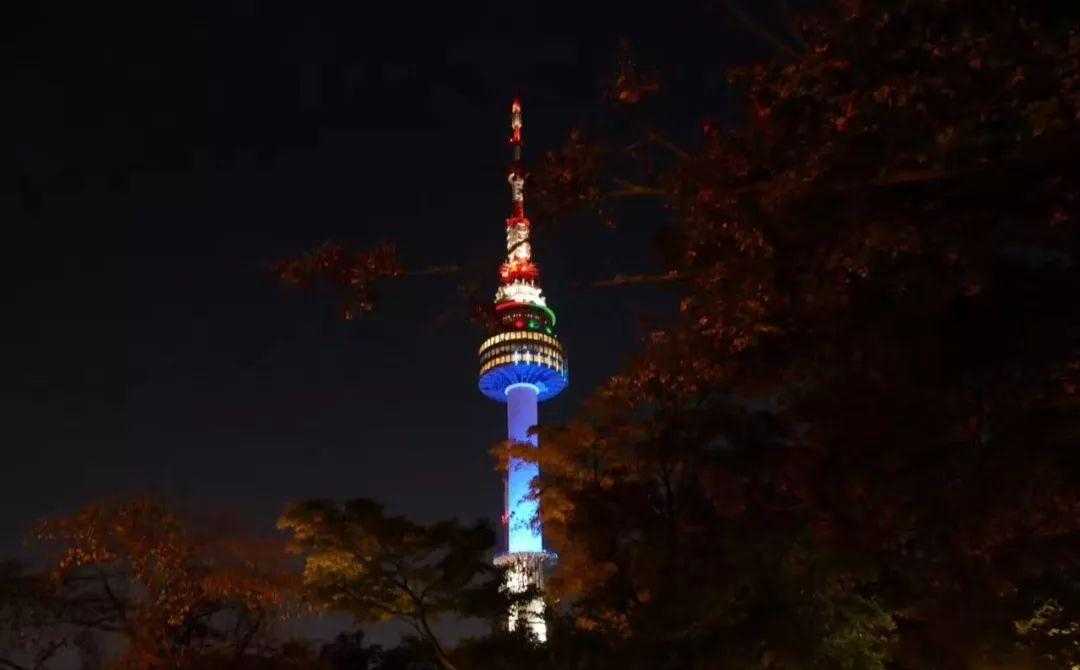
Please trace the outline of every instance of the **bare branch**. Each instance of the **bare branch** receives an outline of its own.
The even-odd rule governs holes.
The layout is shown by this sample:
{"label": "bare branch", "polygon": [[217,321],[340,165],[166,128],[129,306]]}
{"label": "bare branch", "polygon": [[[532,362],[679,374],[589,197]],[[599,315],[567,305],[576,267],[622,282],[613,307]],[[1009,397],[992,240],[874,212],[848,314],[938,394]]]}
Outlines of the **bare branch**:
{"label": "bare branch", "polygon": [[671,283],[683,280],[685,277],[674,270],[661,274],[648,274],[628,275],[618,274],[611,278],[594,282],[590,286],[595,288],[650,284],[660,284]]}
{"label": "bare branch", "polygon": [[797,58],[799,53],[759,21],[751,17],[731,0],[726,0],[722,3],[732,17],[736,19],[743,28],[765,41],[782,53],[790,58]]}
{"label": "bare branch", "polygon": [[623,179],[617,178],[613,180],[620,188],[616,190],[608,192],[606,195],[611,198],[630,197],[659,197],[661,198],[669,196],[668,192],[662,189],[633,183]]}
{"label": "bare branch", "polygon": [[459,273],[462,268],[458,265],[443,265],[439,266],[429,266],[431,267],[415,270],[406,270],[404,274],[409,277],[430,276],[444,276]]}
{"label": "bare branch", "polygon": [[685,160],[690,158],[689,153],[680,147],[676,145],[670,140],[657,132],[649,132],[649,140],[651,143],[669,150],[681,159]]}

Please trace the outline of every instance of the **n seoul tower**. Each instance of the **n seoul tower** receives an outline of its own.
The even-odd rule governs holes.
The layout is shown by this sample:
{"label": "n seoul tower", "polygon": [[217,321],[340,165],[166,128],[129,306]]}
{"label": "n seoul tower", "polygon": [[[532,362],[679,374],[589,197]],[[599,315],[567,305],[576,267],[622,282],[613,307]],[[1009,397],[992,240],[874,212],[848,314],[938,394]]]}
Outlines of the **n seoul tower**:
{"label": "n seoul tower", "polygon": [[[507,404],[508,440],[539,447],[537,436],[528,434],[529,428],[537,424],[538,404],[559,394],[568,384],[568,369],[564,350],[554,333],[556,318],[538,287],[539,270],[533,262],[529,240],[530,224],[524,209],[524,172],[521,161],[522,131],[522,110],[520,101],[512,102],[510,142],[513,156],[508,175],[512,201],[511,215],[506,221],[507,257],[500,269],[500,284],[495,297],[493,330],[479,349],[480,364],[479,389],[489,398]],[[496,557],[495,564],[507,567],[507,586],[511,592],[521,593],[532,587],[542,590],[545,565],[555,557],[544,550],[542,532],[537,522],[538,502],[530,498],[530,482],[540,472],[537,463],[511,458],[506,472],[503,523],[505,552]],[[509,628],[513,631],[521,620],[541,642],[546,640],[543,599],[537,598],[509,613]]]}

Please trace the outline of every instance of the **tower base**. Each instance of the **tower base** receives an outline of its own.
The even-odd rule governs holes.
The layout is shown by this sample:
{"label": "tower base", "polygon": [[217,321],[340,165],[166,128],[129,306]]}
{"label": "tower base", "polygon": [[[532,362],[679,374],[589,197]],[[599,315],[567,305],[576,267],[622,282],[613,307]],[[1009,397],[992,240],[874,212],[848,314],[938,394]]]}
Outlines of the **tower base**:
{"label": "tower base", "polygon": [[512,594],[521,594],[533,590],[537,595],[523,603],[515,603],[508,614],[508,630],[514,631],[523,625],[538,642],[546,642],[547,636],[544,599],[538,594],[543,590],[545,568],[556,560],[556,555],[550,552],[518,552],[501,554],[495,557],[494,562],[496,566],[506,568],[506,588]]}

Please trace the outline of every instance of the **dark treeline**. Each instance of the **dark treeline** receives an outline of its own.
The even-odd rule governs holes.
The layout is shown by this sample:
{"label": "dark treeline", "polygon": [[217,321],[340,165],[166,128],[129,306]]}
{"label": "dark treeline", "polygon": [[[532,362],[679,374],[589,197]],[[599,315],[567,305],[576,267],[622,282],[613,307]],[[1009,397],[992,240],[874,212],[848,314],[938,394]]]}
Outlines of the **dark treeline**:
{"label": "dark treeline", "polygon": [[[96,503],[69,517],[43,521],[34,534],[52,558],[42,571],[5,566],[0,592],[0,667],[34,669],[74,653],[86,667],[524,668],[1033,669],[1080,667],[1080,160],[1080,24],[1076,12],[1049,2],[936,0],[836,1],[798,20],[761,24],[731,8],[702,16],[740,19],[775,50],[770,60],[729,73],[741,111],[735,121],[677,117],[663,68],[649,69],[647,58],[621,53],[601,111],[535,166],[530,188],[543,224],[625,226],[646,207],[665,222],[657,243],[666,264],[651,276],[616,277],[604,287],[659,282],[679,295],[679,316],[652,328],[638,355],[565,425],[541,428],[539,495],[545,536],[561,557],[550,579],[548,644],[500,631],[508,602],[491,561],[492,530],[453,522],[426,525],[389,515],[373,501],[298,503],[282,513],[279,540],[266,540],[219,520],[191,519],[155,499]],[[336,288],[354,317],[379,307],[374,284],[405,274],[392,245],[357,251],[332,244],[282,266],[284,279]],[[358,624],[397,619],[413,631],[397,649],[371,647],[359,632],[320,642],[281,639],[281,620],[314,612],[350,613]],[[451,616],[490,620],[491,635],[450,645],[433,632],[432,623]],[[519,448],[501,444],[492,451],[500,460]]]}

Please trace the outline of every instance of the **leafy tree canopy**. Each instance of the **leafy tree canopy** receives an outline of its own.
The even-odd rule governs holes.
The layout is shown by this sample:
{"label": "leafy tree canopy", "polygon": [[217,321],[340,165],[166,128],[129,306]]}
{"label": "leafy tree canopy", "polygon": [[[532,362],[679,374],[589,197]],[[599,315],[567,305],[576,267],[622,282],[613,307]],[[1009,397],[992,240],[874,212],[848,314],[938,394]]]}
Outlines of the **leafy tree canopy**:
{"label": "leafy tree canopy", "polygon": [[454,664],[431,626],[442,616],[494,618],[507,610],[508,602],[500,593],[502,573],[490,563],[495,533],[483,522],[467,528],[454,520],[426,525],[386,513],[380,504],[362,498],[342,504],[326,501],[308,501],[291,505],[278,522],[279,528],[292,533],[291,550],[305,558],[303,577],[305,589],[315,605],[328,610],[350,613],[359,624],[399,619],[409,625],[445,668],[453,670]]}
{"label": "leafy tree canopy", "polygon": [[[660,240],[667,264],[657,276],[682,294],[679,319],[652,331],[638,359],[603,387],[576,422],[542,430],[540,494],[545,532],[562,557],[551,586],[576,614],[578,624],[648,658],[641,667],[712,667],[708,658],[768,667],[975,667],[1012,662],[1058,667],[1076,662],[1080,541],[1080,385],[1079,243],[1080,31],[1048,3],[911,0],[891,3],[836,2],[801,23],[804,51],[732,72],[730,83],[744,93],[745,113],[734,127],[706,121],[692,146],[673,146],[663,122],[663,87],[619,96],[601,123],[574,131],[565,147],[549,154],[535,181],[554,214],[590,211],[616,226],[625,198],[653,198],[668,224]],[[624,75],[614,86],[633,86],[638,79]]]}

